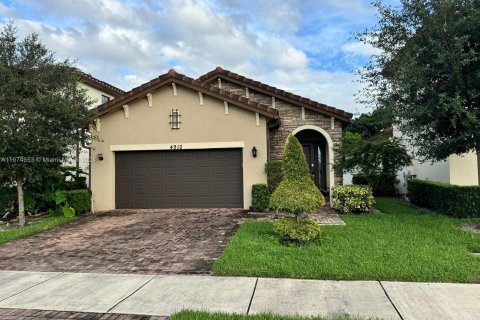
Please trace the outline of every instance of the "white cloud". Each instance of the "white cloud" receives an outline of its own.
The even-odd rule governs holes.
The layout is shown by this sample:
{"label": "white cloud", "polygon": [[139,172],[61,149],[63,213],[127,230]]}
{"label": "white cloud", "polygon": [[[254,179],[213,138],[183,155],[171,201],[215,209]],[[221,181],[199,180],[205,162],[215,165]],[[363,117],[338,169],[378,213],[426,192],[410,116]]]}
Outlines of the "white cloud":
{"label": "white cloud", "polygon": [[342,45],[341,49],[346,53],[352,55],[368,57],[377,54],[381,52],[381,50],[370,45],[359,41],[348,43]]}
{"label": "white cloud", "polygon": [[[235,72],[324,103],[350,111],[355,111],[362,108],[353,100],[359,86],[354,75],[339,68],[330,70],[312,69],[312,54],[322,57],[334,57],[352,65],[357,65],[359,57],[367,56],[371,49],[355,43],[345,44],[345,34],[351,26],[338,23],[329,23],[333,12],[321,11],[312,18],[307,18],[308,13],[318,9],[319,5],[317,1],[272,1],[260,3],[256,1],[236,2],[221,0],[206,2],[191,0],[171,0],[160,2],[150,0],[143,2],[112,0],[91,0],[67,2],[62,0],[24,0],[23,5],[29,7],[36,15],[16,18],[16,23],[22,35],[33,31],[39,33],[43,42],[61,58],[70,57],[78,60],[78,66],[94,76],[128,90],[158,76],[173,67],[178,71],[192,77],[197,77],[219,65]],[[326,6],[345,9],[350,2],[328,0]],[[5,20],[7,11],[15,10],[0,3],[0,20]],[[361,1],[355,0],[350,7],[360,11],[365,9]],[[305,34],[303,28],[310,29]]]}
{"label": "white cloud", "polygon": [[307,67],[308,59],[305,53],[295,48],[290,44],[287,41],[276,38],[267,41],[262,47],[261,52],[265,52],[265,57],[264,61],[268,63],[277,68],[284,69],[288,69],[303,68]]}

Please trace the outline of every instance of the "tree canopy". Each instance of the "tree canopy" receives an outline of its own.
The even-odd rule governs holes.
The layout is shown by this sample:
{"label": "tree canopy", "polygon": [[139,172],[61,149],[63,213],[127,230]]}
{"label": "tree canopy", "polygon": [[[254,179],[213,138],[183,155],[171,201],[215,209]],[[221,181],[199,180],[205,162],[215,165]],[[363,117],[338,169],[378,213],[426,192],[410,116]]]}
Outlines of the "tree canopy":
{"label": "tree canopy", "polygon": [[480,151],[480,0],[401,0],[401,5],[397,7],[387,5],[378,0],[374,2],[379,14],[379,21],[375,27],[362,33],[358,38],[365,43],[380,49],[380,53],[373,56],[370,62],[362,72],[363,79],[368,85],[365,92],[369,101],[386,110],[395,117],[395,124],[404,134],[408,136],[416,147],[417,155],[426,159],[442,160],[454,153],[460,154],[471,151]]}
{"label": "tree canopy", "polygon": [[7,23],[0,31],[0,181],[17,186],[19,197],[19,205],[20,223],[24,225],[23,186],[27,180],[40,179],[44,176],[60,168],[64,154],[81,139],[86,137],[87,133],[83,130],[93,120],[94,115],[87,110],[91,101],[83,90],[78,88],[79,74],[72,66],[71,61],[67,60],[59,62],[51,51],[41,43],[37,34],[33,33],[28,35],[23,39],[19,39],[13,23]]}
{"label": "tree canopy", "polygon": [[360,134],[356,133],[346,132],[343,137],[342,145],[335,150],[339,157],[334,167],[337,172],[350,172],[355,173],[359,172],[369,177],[380,174],[394,174],[402,168],[411,164],[411,158],[399,139],[395,138],[391,138],[364,140]]}
{"label": "tree canopy", "polygon": [[358,118],[352,120],[350,124],[346,127],[346,131],[359,134],[365,139],[370,138],[380,133],[384,129],[392,126],[392,118],[388,111],[383,108],[379,108],[374,110],[370,113],[365,113],[361,114]]}

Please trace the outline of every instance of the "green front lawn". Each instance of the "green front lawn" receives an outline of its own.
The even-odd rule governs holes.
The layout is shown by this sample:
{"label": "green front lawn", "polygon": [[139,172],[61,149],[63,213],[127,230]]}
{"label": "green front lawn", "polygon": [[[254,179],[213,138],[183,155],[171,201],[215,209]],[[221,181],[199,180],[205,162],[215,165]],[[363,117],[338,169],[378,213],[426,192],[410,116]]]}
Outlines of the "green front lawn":
{"label": "green front lawn", "polygon": [[365,318],[342,316],[338,316],[329,318],[319,317],[310,317],[288,316],[283,316],[268,314],[246,315],[235,314],[217,313],[212,313],[200,311],[182,311],[171,316],[171,320],[328,320],[361,320]]}
{"label": "green front lawn", "polygon": [[76,218],[69,218],[62,215],[49,215],[40,218],[34,223],[25,227],[21,228],[16,228],[5,230],[0,230],[0,244],[6,243],[12,241],[34,234],[39,233],[52,228],[56,226],[62,225],[71,221]]}
{"label": "green front lawn", "polygon": [[480,252],[480,234],[459,230],[458,225],[470,222],[480,223],[480,219],[455,219],[427,213],[409,206],[403,202],[390,198],[377,198],[377,208],[383,212],[361,215],[343,215],[346,226],[322,226],[322,236],[320,240],[308,246],[298,247],[281,245],[279,237],[273,232],[272,222],[262,221],[247,221],[239,229],[213,267],[213,271],[218,275],[230,275],[319,279],[350,280],[432,281],[437,282],[463,282],[480,283],[480,258],[475,257],[469,252]]}

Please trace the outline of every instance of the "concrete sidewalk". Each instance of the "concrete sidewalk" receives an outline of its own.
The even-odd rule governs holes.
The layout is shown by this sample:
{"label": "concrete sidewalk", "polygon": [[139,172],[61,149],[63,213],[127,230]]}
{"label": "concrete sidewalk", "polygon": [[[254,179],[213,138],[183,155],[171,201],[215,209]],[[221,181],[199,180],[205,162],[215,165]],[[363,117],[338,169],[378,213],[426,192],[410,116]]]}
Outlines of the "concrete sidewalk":
{"label": "concrete sidewalk", "polygon": [[333,316],[341,314],[388,319],[480,319],[480,284],[411,283],[367,281],[332,281],[256,278],[198,276],[180,275],[134,275],[0,271],[0,308],[7,308],[150,315],[166,316],[183,309],[190,309],[254,314],[268,311],[278,314],[288,314]]}

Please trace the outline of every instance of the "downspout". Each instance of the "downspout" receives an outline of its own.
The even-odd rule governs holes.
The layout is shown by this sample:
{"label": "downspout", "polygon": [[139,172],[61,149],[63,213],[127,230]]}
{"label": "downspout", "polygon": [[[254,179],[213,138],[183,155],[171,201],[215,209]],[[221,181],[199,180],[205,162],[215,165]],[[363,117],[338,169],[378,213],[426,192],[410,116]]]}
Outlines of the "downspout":
{"label": "downspout", "polygon": [[91,212],[94,213],[93,198],[93,196],[91,188],[91,170],[92,156],[91,158],[92,150],[91,145],[88,145],[82,135],[81,144],[82,148],[84,148],[88,150],[88,189],[90,193],[91,199]]}

